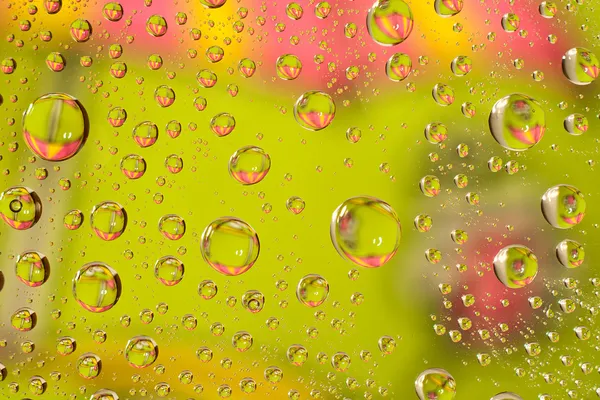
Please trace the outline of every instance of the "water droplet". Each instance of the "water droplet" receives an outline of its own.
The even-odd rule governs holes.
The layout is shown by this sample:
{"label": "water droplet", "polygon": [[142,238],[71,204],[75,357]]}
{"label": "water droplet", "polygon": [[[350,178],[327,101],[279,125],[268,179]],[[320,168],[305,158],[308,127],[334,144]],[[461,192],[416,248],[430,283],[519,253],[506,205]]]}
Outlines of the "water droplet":
{"label": "water droplet", "polygon": [[111,241],[117,239],[125,230],[127,223],[127,215],[124,209],[117,202],[105,201],[95,206],[92,210],[90,221],[92,229],[98,237],[106,241]]}
{"label": "water droplet", "polygon": [[512,245],[502,248],[495,256],[493,264],[495,273],[499,281],[507,287],[514,289],[522,288],[533,282],[538,272],[538,262],[537,258],[529,248],[521,245]]}
{"label": "water droplet", "polygon": [[556,255],[559,262],[564,266],[568,268],[576,268],[580,266],[584,262],[585,256],[585,251],[583,246],[577,242],[569,239],[565,239],[558,244],[556,248]]}
{"label": "water droplet", "polygon": [[253,228],[245,222],[239,219],[231,217],[223,217],[214,221],[206,227],[202,234],[201,241],[201,249],[204,259],[211,267],[225,275],[234,276],[242,274],[248,271],[254,264],[259,256],[260,248],[259,237]]}
{"label": "water droplet", "polygon": [[158,356],[158,347],[156,343],[152,338],[145,336],[136,336],[129,340],[125,348],[124,355],[129,365],[135,368],[145,368],[153,364],[156,360]]}
{"label": "water droplet", "polygon": [[577,85],[587,85],[594,81],[598,76],[600,69],[600,63],[596,55],[587,49],[579,47],[575,47],[567,51],[562,58],[562,67],[563,73],[568,80]]}
{"label": "water droplet", "polygon": [[450,373],[442,369],[428,369],[419,374],[415,382],[416,393],[420,400],[428,400],[432,399],[445,400],[453,400],[456,394],[456,382]]}
{"label": "water droplet", "polygon": [[344,258],[364,267],[373,268],[380,267],[389,261],[397,252],[401,237],[401,226],[396,213],[390,205],[376,198],[370,197],[354,197],[343,202],[332,214],[331,229],[331,239],[338,253]]}
{"label": "water droplet", "polygon": [[72,287],[73,294],[78,303],[85,309],[94,313],[104,312],[112,308],[117,302],[120,296],[121,290],[121,284],[117,272],[107,265],[99,262],[93,262],[85,265],[77,272],[73,280]]}
{"label": "water droplet", "polygon": [[30,150],[39,157],[49,161],[62,161],[73,157],[80,149],[85,141],[87,134],[87,128],[83,109],[79,102],[72,96],[62,93],[51,93],[40,97],[30,104],[23,117],[23,137]]}
{"label": "water droplet", "polygon": [[569,229],[579,224],[585,216],[586,212],[586,202],[581,192],[575,187],[567,185],[556,185],[547,190],[543,196],[541,202],[541,206],[544,217],[549,224],[556,228],[563,229]]}
{"label": "water droplet", "polygon": [[183,279],[184,273],[184,264],[180,260],[175,257],[171,256],[164,256],[157,260],[154,269],[154,276],[163,284],[167,286],[173,286],[179,283]]}
{"label": "water droplet", "polygon": [[318,131],[323,129],[330,125],[335,116],[336,108],[335,104],[331,96],[323,92],[317,91],[308,91],[298,98],[294,106],[294,115],[296,120],[299,125],[306,129],[314,131]]}
{"label": "water droplet", "polygon": [[326,300],[329,294],[329,285],[325,278],[317,274],[310,274],[303,277],[299,282],[296,289],[296,296],[301,303],[309,307],[318,307]]}
{"label": "water droplet", "polygon": [[18,186],[7,189],[0,194],[0,217],[11,227],[18,230],[25,230],[31,228],[40,218],[42,209],[40,200],[35,192],[25,187]]}
{"label": "water droplet", "polygon": [[15,272],[18,279],[27,286],[34,287],[40,286],[48,279],[50,266],[46,256],[36,251],[30,251],[20,254],[17,258]]}
{"label": "water droplet", "polygon": [[493,107],[489,117],[489,123],[490,131],[497,142],[503,147],[509,150],[518,151],[527,150],[540,142],[545,132],[546,126],[545,112],[535,100],[522,94],[512,94],[501,99],[496,102]]}
{"label": "water droplet", "polygon": [[377,0],[369,10],[367,17],[367,26],[368,32],[372,39],[379,44],[385,46],[392,46],[397,45],[405,41],[409,36],[413,28],[413,15],[411,10],[407,3],[401,0]]}

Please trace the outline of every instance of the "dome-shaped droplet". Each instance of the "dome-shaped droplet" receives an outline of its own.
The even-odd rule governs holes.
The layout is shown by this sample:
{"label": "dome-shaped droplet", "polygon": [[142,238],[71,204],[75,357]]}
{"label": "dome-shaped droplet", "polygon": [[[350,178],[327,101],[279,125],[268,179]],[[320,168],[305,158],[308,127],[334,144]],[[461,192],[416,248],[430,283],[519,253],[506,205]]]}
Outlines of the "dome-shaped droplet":
{"label": "dome-shaped droplet", "polygon": [[380,267],[389,261],[397,252],[401,237],[401,226],[396,213],[390,205],[376,198],[370,197],[354,197],[345,201],[333,212],[330,231],[333,244],[340,255],[360,266],[371,268]]}
{"label": "dome-shaped droplet", "polygon": [[252,227],[245,222],[239,219],[231,217],[222,217],[209,224],[202,233],[201,242],[201,248],[202,254],[205,260],[211,267],[225,275],[239,275],[248,271],[254,264],[258,257],[260,249],[260,244],[258,236]]}
{"label": "dome-shaped droplet", "polygon": [[583,195],[577,188],[569,185],[556,185],[547,190],[542,197],[541,206],[543,215],[549,224],[556,228],[563,229],[568,229],[577,225],[582,221],[586,214],[587,205]]}
{"label": "dome-shaped droplet", "polygon": [[51,93],[40,97],[30,104],[23,117],[23,136],[27,145],[32,152],[45,160],[54,161],[61,161],[71,158],[78,152],[85,141],[87,133],[86,121],[82,107],[74,97],[63,93]]}
{"label": "dome-shaped droplet", "polygon": [[112,308],[117,302],[120,296],[121,288],[120,280],[116,271],[104,263],[98,262],[93,262],[85,265],[77,272],[73,280],[72,287],[74,297],[81,306],[87,310],[93,312],[104,312]]}

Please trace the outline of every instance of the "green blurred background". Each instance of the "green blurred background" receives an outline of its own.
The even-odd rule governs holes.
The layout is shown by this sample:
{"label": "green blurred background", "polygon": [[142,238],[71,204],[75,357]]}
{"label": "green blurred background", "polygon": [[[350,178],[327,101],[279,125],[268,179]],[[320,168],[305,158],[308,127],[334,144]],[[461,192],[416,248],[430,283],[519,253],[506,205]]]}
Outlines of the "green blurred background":
{"label": "green blurred background", "polygon": [[[432,2],[411,2],[416,26],[407,42],[393,48],[378,47],[368,35],[364,23],[369,1],[333,1],[330,17],[319,21],[313,14],[314,3],[302,1],[305,16],[297,22],[285,17],[285,2],[231,1],[218,10],[206,10],[196,1],[122,1],[126,14],[114,24],[101,17],[102,2],[64,2],[61,12],[48,16],[41,2],[0,1],[1,58],[12,57],[18,65],[14,73],[1,76],[1,190],[20,184],[35,190],[44,205],[41,219],[33,228],[20,232],[0,224],[1,289],[0,296],[0,360],[8,374],[0,384],[0,396],[9,399],[30,398],[27,382],[36,374],[49,381],[44,398],[87,398],[99,388],[113,389],[123,399],[156,398],[153,387],[167,381],[173,399],[218,398],[216,387],[226,383],[234,389],[233,398],[286,398],[290,389],[300,390],[301,398],[375,398],[414,399],[414,380],[425,368],[446,368],[457,380],[457,399],[486,399],[501,391],[513,391],[527,400],[546,392],[555,398],[594,398],[599,374],[584,375],[580,363],[599,364],[597,322],[598,292],[588,280],[597,275],[595,261],[600,252],[597,119],[598,107],[596,84],[575,87],[561,75],[561,55],[572,46],[594,47],[599,28],[593,17],[599,2],[559,3],[559,14],[552,21],[541,18],[535,1],[467,2],[461,14],[447,20],[435,15]],[[404,232],[397,255],[383,267],[371,270],[351,265],[337,254],[328,235],[332,212],[345,199],[360,195],[375,196],[389,203],[397,211]],[[32,101],[49,92],[63,92],[78,98],[91,121],[87,142],[76,156],[60,163],[32,160],[21,134],[22,114]],[[220,275],[203,261],[198,242],[205,226],[220,216],[238,216],[256,229],[262,243],[257,264],[239,278]],[[505,152],[490,135],[486,120],[495,101],[516,91],[537,99],[546,111],[547,131],[542,141],[528,152]],[[90,261],[103,261],[119,272],[123,290],[117,306],[102,314],[89,313],[78,305],[71,294],[71,280],[79,268]],[[519,291],[506,290],[495,278],[491,262],[498,249],[517,242],[531,248],[541,262],[536,283]],[[551,186],[563,183],[575,186],[585,194],[589,211],[580,225],[566,232],[552,228],[542,217],[539,198]],[[333,124],[319,132],[304,131],[293,119],[293,103],[306,89],[330,92],[338,108]],[[228,159],[238,147],[260,145],[273,162],[268,176],[256,186],[242,186],[227,174]],[[92,207],[108,199],[125,207],[129,220],[123,236],[106,243],[93,234],[88,220]],[[301,276],[317,272],[329,280],[331,290],[322,322],[295,298],[295,287]],[[28,249],[46,254],[52,268],[49,280],[39,288],[27,288],[14,275],[15,257]],[[137,335],[150,335],[159,345],[158,362],[143,371],[129,367],[122,353],[128,340]],[[167,288],[153,277],[155,260],[171,254],[185,262],[185,276],[180,284]],[[566,237],[580,242],[586,247],[586,262],[577,270],[567,270],[556,261],[553,248]],[[385,77],[385,61],[398,50],[412,56],[413,72],[404,82],[392,82]],[[289,82],[277,78],[274,60],[283,53],[297,54],[305,65],[299,79]],[[156,227],[160,216],[173,213],[185,218],[188,231],[180,241],[165,240]],[[75,372],[76,359],[84,352],[94,352],[103,360],[100,377],[87,382]],[[159,141],[149,148],[139,148],[131,137],[133,126],[148,119],[160,127]],[[141,180],[128,180],[119,169],[120,159],[131,152],[143,156],[149,166]],[[12,312],[26,305],[37,312],[38,324],[31,332],[17,332],[9,325]],[[217,138],[209,129],[209,120],[220,111],[234,114],[237,128],[228,137]],[[344,374],[316,361],[319,351],[329,356],[340,350],[349,354],[353,363]],[[578,137],[567,135],[562,120],[574,112],[584,113],[591,123],[588,132]],[[93,36],[87,43],[76,43],[69,37],[69,24],[80,16],[92,22]],[[449,139],[440,147],[425,141],[423,127],[436,120],[449,126]],[[433,331],[434,323],[457,331],[459,317],[471,317],[473,325],[457,344]],[[109,45],[122,44],[127,73],[121,80],[110,76]],[[241,295],[254,288],[266,296],[265,309],[254,315],[241,308]],[[450,107],[440,107],[430,93],[436,82],[453,86],[457,98]],[[147,17],[162,14],[170,24],[166,36],[156,39],[143,30]],[[438,175],[443,187],[438,198],[426,198],[417,183],[426,174]],[[309,349],[309,362],[294,368],[286,359],[285,350],[297,342]],[[486,161],[493,156],[520,162],[519,173],[490,172]],[[254,336],[253,349],[238,354],[231,345],[231,334],[244,329]],[[455,77],[450,70],[451,60],[461,54],[473,58],[473,71],[465,77]],[[162,109],[152,96],[158,85],[169,85],[177,94],[173,106]],[[503,33],[499,20],[505,12],[516,12],[526,33]],[[70,231],[63,226],[63,216],[72,209],[82,209],[86,219],[80,230]],[[56,353],[56,339],[68,335],[77,339],[77,352],[63,358]],[[199,281],[213,279],[220,290],[215,298],[206,302],[196,293]],[[200,88],[194,74],[208,67],[220,78],[213,89]],[[107,113],[116,106],[126,108],[129,117],[123,126],[115,129],[107,122]],[[68,63],[62,72],[53,72],[44,64],[47,54],[60,51]],[[238,61],[246,56],[257,63],[256,75],[247,79],[237,72]],[[412,221],[422,213],[432,215],[434,228],[428,233],[417,233]],[[212,44],[224,47],[226,57],[216,65],[208,63],[203,52]],[[267,383],[262,372],[272,364],[284,369],[284,380],[278,384]],[[383,334],[396,338],[396,352],[385,357],[376,346]],[[184,159],[183,171],[173,176],[163,162],[172,153]],[[286,210],[285,203],[293,195],[306,201],[306,209],[297,216]],[[248,375],[260,385],[254,394],[243,395],[237,384]],[[557,300],[571,297],[579,306],[573,314],[561,314]],[[163,127],[173,119],[184,126],[179,138],[169,138]],[[470,242],[458,247],[449,237],[454,228],[467,231]],[[241,34],[232,30],[240,6],[249,9]],[[202,345],[214,351],[212,362],[203,365],[194,353]],[[442,251],[442,261],[432,266],[423,255],[430,247]],[[188,332],[180,322],[185,313],[197,316],[198,328]],[[165,65],[153,72],[146,64],[149,54],[160,54]],[[349,127],[360,127],[363,138],[353,145],[344,136]],[[572,330],[585,325],[594,331],[589,341],[578,340]],[[478,114],[469,120],[460,111],[462,102],[474,103]],[[451,182],[458,172],[468,175],[469,187],[460,190]],[[360,29],[354,39],[344,37],[343,25],[354,21]],[[529,358],[523,344],[541,343],[542,355]],[[183,369],[194,372],[194,384],[185,385],[176,378]],[[482,204],[473,207],[464,200],[467,191],[479,193]],[[226,326],[224,336],[214,337],[208,327],[216,321]],[[154,322],[144,325],[138,316],[143,309],[154,310]],[[201,113],[192,106],[196,96],[206,97],[209,106]],[[536,295],[545,300],[542,309],[531,310],[527,298]],[[358,65],[361,76],[349,82],[343,70]],[[460,159],[455,150],[460,142],[469,145],[469,156]],[[474,293],[477,303],[467,309],[459,297]],[[108,340],[100,345],[93,340],[95,330],[105,330]],[[280,319],[279,328],[271,332],[264,322],[271,316]],[[364,294],[365,302],[357,307],[349,301],[355,291]],[[37,180],[33,172],[40,166],[48,169],[48,179]],[[490,366],[480,366],[476,356],[482,353],[492,356]],[[20,345],[27,340],[35,342],[34,352],[25,355]],[[345,382],[349,376],[359,380],[360,388],[351,392]],[[86,69],[79,64],[80,56],[92,56],[94,65]],[[560,332],[561,340],[553,344],[545,337],[548,331]],[[174,24],[177,11],[188,14],[186,25]],[[199,42],[190,39],[189,30],[195,27],[203,32]],[[452,284],[452,294],[441,296],[438,284]],[[493,337],[483,342],[476,330],[489,329]],[[70,179],[72,187],[64,192],[58,184],[60,178]],[[39,31],[52,31],[51,42],[40,41]],[[537,83],[531,76],[536,69],[544,72],[545,79]],[[352,267],[361,271],[356,282],[347,278]],[[563,354],[575,358],[572,367],[561,364]],[[576,279],[578,288],[566,288],[564,278]],[[305,331],[316,326],[319,337],[311,340]],[[18,29],[22,20],[32,21],[29,32]],[[367,363],[360,359],[362,349],[374,354]],[[230,83],[239,86],[235,98],[226,91]],[[226,305],[228,295],[239,299],[235,308]],[[517,57],[526,63],[520,71],[512,65]],[[130,315],[131,325],[123,328],[119,319]],[[227,357],[234,363],[229,370],[219,364]],[[10,382],[20,383],[17,394],[8,390]],[[279,279],[288,282],[287,291],[276,288]],[[49,378],[52,370],[62,373],[59,382]],[[156,309],[161,302],[169,305],[163,316]],[[273,205],[271,214],[262,212],[264,202]],[[36,15],[27,14],[30,4],[39,7]],[[284,32],[275,31],[278,21],[287,24]],[[196,383],[205,387],[201,395],[192,390]],[[551,33],[559,38],[555,45],[545,38]],[[298,35],[299,45],[289,44],[291,35]],[[454,265],[465,264],[468,270],[461,274]],[[322,65],[314,62],[315,54],[325,57]],[[439,161],[429,161],[431,152],[439,154]],[[380,164],[388,163],[390,172],[381,172]],[[153,369],[160,364],[166,368],[161,375]],[[498,324],[507,323],[510,329],[503,333]],[[60,310],[60,319],[51,318],[52,311]],[[154,200],[158,193],[165,197],[159,205]]]}

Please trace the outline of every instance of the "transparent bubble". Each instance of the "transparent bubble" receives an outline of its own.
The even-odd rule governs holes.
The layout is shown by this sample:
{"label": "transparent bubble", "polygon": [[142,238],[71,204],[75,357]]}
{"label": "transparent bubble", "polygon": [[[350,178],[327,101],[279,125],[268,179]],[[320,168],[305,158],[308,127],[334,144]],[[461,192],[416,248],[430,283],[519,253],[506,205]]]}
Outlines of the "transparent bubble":
{"label": "transparent bubble", "polygon": [[123,62],[116,62],[112,64],[111,65],[109,71],[111,75],[115,78],[119,79],[124,78],[127,72],[127,65]]}
{"label": "transparent bubble", "polygon": [[290,54],[285,54],[277,58],[276,65],[276,70],[277,74],[281,79],[286,80],[293,80],[297,78],[300,74],[302,70],[302,64],[300,60],[297,56]]}
{"label": "transparent bubble", "polygon": [[464,5],[463,0],[436,0],[434,4],[434,8],[436,13],[440,16],[444,18],[451,17],[460,13]]}
{"label": "transparent bubble", "polygon": [[235,276],[245,273],[253,266],[259,256],[260,248],[259,238],[255,230],[245,222],[239,219],[231,217],[222,217],[214,221],[206,227],[202,234],[201,241],[201,250],[205,261],[213,268],[224,275]]}
{"label": "transparent bubble", "polygon": [[503,392],[498,394],[497,394],[490,399],[491,400],[523,400],[521,397],[511,392]]}
{"label": "transparent bubble", "polygon": [[451,237],[453,241],[457,244],[461,245],[466,243],[468,240],[468,235],[465,231],[461,230],[453,230],[451,233]]}
{"label": "transparent bubble", "polygon": [[496,102],[493,107],[489,117],[489,123],[490,131],[495,140],[503,147],[509,150],[518,151],[526,150],[536,145],[543,137],[546,127],[546,123],[545,112],[535,100],[522,94],[512,94],[501,99]]}
{"label": "transparent bubble", "polygon": [[405,41],[409,36],[413,28],[414,21],[412,12],[407,3],[401,0],[377,0],[369,10],[367,17],[367,26],[368,32],[372,39],[379,44],[385,46],[392,46],[397,45]]}
{"label": "transparent bubble", "polygon": [[21,254],[17,257],[15,272],[17,278],[26,285],[32,287],[37,287],[42,285],[48,278],[50,270],[49,262],[44,254],[34,251],[29,251]]}
{"label": "transparent bubble", "polygon": [[298,366],[302,366],[308,359],[309,355],[308,350],[304,346],[297,344],[292,344],[287,350],[286,354],[289,361],[292,365]]}
{"label": "transparent bubble", "polygon": [[[204,280],[198,284],[198,292],[201,297],[205,300],[211,300],[216,296],[218,292],[218,288],[215,282],[211,280]],[[222,325],[218,324],[217,327]]]}
{"label": "transparent bubble", "polygon": [[46,391],[46,389],[48,386],[45,379],[40,376],[34,376],[29,379],[29,383],[27,386],[29,390],[30,393],[35,395],[38,396],[42,394]]}
{"label": "transparent bubble", "polygon": [[132,179],[139,179],[145,174],[147,165],[143,157],[139,155],[135,154],[129,154],[122,158],[120,164],[120,168],[122,172],[127,178]]}
{"label": "transparent bubble", "polygon": [[395,340],[392,337],[388,336],[382,336],[378,341],[378,346],[380,351],[385,354],[387,355],[392,354],[395,350],[397,345]]}
{"label": "transparent bubble", "polygon": [[494,156],[488,160],[488,168],[489,168],[491,172],[497,172],[501,170],[504,164],[502,159],[500,157]]}
{"label": "transparent bubble", "polygon": [[358,28],[356,24],[352,22],[348,22],[344,27],[344,33],[347,38],[353,38],[356,34],[358,30]]}
{"label": "transparent bubble", "polygon": [[426,175],[420,180],[419,185],[421,191],[425,196],[430,197],[436,197],[441,191],[441,185],[439,180],[436,176],[432,175]]}
{"label": "transparent bubble", "polygon": [[213,351],[208,348],[204,346],[202,347],[201,347],[196,351],[196,355],[201,361],[205,363],[211,361],[213,357]]}
{"label": "transparent bubble", "polygon": [[180,260],[175,257],[171,256],[164,256],[157,260],[155,264],[154,271],[154,276],[163,284],[167,286],[173,286],[179,283],[183,279],[184,273],[184,264]]}
{"label": "transparent bubble", "polygon": [[62,337],[57,340],[56,349],[58,354],[64,356],[71,354],[75,351],[76,347],[76,342],[74,338],[68,337]]}
{"label": "transparent bubble", "polygon": [[249,78],[253,76],[256,70],[256,63],[252,60],[248,58],[242,58],[238,64],[238,69],[241,75],[246,78]]}
{"label": "transparent bubble", "polygon": [[383,201],[373,197],[354,197],[343,202],[333,213],[330,228],[330,235],[335,248],[342,257],[358,265],[369,268],[380,267],[389,261],[397,252],[401,237],[401,226],[396,213],[391,206]]}
{"label": "transparent bubble", "polygon": [[447,139],[448,135],[448,131],[447,127],[443,124],[438,122],[430,123],[426,126],[424,133],[425,133],[425,137],[427,141],[433,144],[437,144],[441,143]]}
{"label": "transparent bubble", "polygon": [[339,372],[343,372],[347,371],[350,366],[351,362],[351,359],[349,355],[344,352],[336,352],[331,358],[331,364],[334,369]]}
{"label": "transparent bubble", "polygon": [[408,77],[412,70],[412,61],[408,55],[403,53],[394,53],[388,60],[386,64],[386,74],[389,79],[393,81],[401,81]]}
{"label": "transparent bubble", "polygon": [[454,58],[451,64],[451,70],[455,76],[465,76],[471,71],[472,67],[472,60],[467,56],[459,56]]}
{"label": "transparent bubble", "polygon": [[119,397],[116,392],[113,391],[108,389],[101,389],[92,394],[89,400],[119,400]]}
{"label": "transparent bubble", "polygon": [[569,49],[563,56],[562,61],[562,67],[563,73],[568,80],[577,85],[587,85],[594,81],[598,76],[600,68],[600,63],[596,55],[586,48],[578,47]]}
{"label": "transparent bubble", "polygon": [[219,137],[223,137],[229,135],[234,129],[236,125],[236,121],[232,115],[228,113],[220,113],[213,117],[210,122],[210,127],[213,132]]}
{"label": "transparent bubble", "polygon": [[26,110],[23,117],[23,136],[27,145],[32,152],[43,159],[50,161],[62,161],[73,157],[80,149],[84,143],[87,135],[87,129],[85,116],[83,108],[75,98],[63,93],[50,93],[36,99]]}
{"label": "transparent bubble", "polygon": [[415,226],[418,231],[422,233],[427,232],[432,228],[432,223],[433,225],[432,218],[428,215],[424,214],[420,214],[415,218],[414,223]]}
{"label": "transparent bubble", "polygon": [[264,376],[267,381],[271,383],[279,383],[283,378],[283,371],[279,368],[275,366],[271,366],[266,368],[264,372]]}
{"label": "transparent bubble", "polygon": [[159,232],[166,238],[172,240],[178,240],[182,238],[185,233],[186,229],[186,225],[184,220],[179,216],[174,214],[170,214],[164,216],[160,218],[158,225]]}
{"label": "transparent bubble", "polygon": [[245,185],[253,185],[263,180],[270,170],[271,164],[270,156],[261,148],[254,146],[246,146],[237,150],[231,157],[229,161],[229,173],[235,180]]}
{"label": "transparent bubble", "polygon": [[294,115],[296,120],[299,125],[306,129],[314,131],[318,131],[323,129],[330,125],[335,116],[336,108],[335,104],[331,96],[323,92],[317,91],[308,91],[298,98],[294,106]]}
{"label": "transparent bubble", "polygon": [[71,23],[70,28],[70,34],[73,40],[77,42],[86,42],[90,37],[92,33],[92,26],[87,20],[83,19],[77,19]]}
{"label": "transparent bubble", "polygon": [[301,5],[295,2],[291,2],[293,3],[289,3],[286,7],[286,15],[293,20],[300,20],[303,14],[303,9]]}
{"label": "transparent bubble", "polygon": [[124,353],[126,359],[129,365],[135,368],[145,368],[153,364],[156,360],[158,356],[158,347],[156,343],[152,338],[145,336],[136,336],[129,340],[126,345]]}
{"label": "transparent bubble", "polygon": [[461,111],[465,117],[469,118],[473,118],[476,114],[476,106],[469,102],[466,102],[461,105]]}
{"label": "transparent bubble", "polygon": [[241,380],[239,385],[242,392],[245,393],[253,393],[255,392],[257,388],[257,384],[255,380],[251,378],[247,377]]}
{"label": "transparent bubble", "polygon": [[587,131],[589,127],[589,123],[587,118],[581,114],[576,113],[568,116],[564,121],[564,127],[567,132],[572,135],[577,136],[581,135]]}
{"label": "transparent bubble", "polygon": [[127,119],[127,113],[125,109],[120,107],[115,107],[110,110],[107,117],[108,122],[114,127],[119,127],[123,125]]}
{"label": "transparent bubble", "polygon": [[253,343],[253,337],[249,333],[244,331],[241,331],[234,334],[232,338],[232,344],[235,349],[239,352],[244,352],[248,350],[252,347]]}
{"label": "transparent bubble", "polygon": [[124,10],[120,3],[114,2],[109,2],[104,5],[102,11],[104,16],[108,21],[115,22],[119,21],[123,16]]}
{"label": "transparent bubble", "polygon": [[13,313],[10,319],[11,326],[16,330],[24,332],[32,330],[35,326],[37,322],[37,316],[35,312],[31,309],[27,308],[20,308]]}
{"label": "transparent bubble", "polygon": [[158,128],[155,124],[149,121],[144,121],[135,126],[133,130],[133,139],[140,147],[144,148],[152,146],[156,142],[158,138],[159,133]]}
{"label": "transparent bubble", "polygon": [[576,268],[580,266],[584,262],[585,256],[585,251],[583,246],[577,242],[569,239],[565,239],[559,243],[556,247],[556,255],[559,262],[564,266],[568,268]]}
{"label": "transparent bubble", "polygon": [[449,86],[444,84],[439,83],[434,86],[432,91],[432,95],[436,103],[442,106],[449,106],[454,102],[455,98],[455,94],[454,89]]}
{"label": "transparent bubble", "polygon": [[116,304],[119,299],[121,292],[121,283],[117,272],[107,265],[99,262],[93,262],[85,265],[78,271],[73,279],[72,286],[72,291],[75,298],[80,305],[86,310],[97,313],[109,310]]}
{"label": "transparent bubble", "polygon": [[315,7],[315,14],[319,19],[323,19],[327,18],[327,17],[331,11],[332,8],[329,2],[325,1],[323,2],[319,2]]}
{"label": "transparent bubble", "polygon": [[151,36],[156,37],[160,37],[165,35],[167,31],[167,23],[164,17],[155,14],[149,17],[146,22],[146,30]]}
{"label": "transparent bubble", "polygon": [[148,55],[147,63],[148,67],[152,70],[157,70],[161,68],[163,64],[163,60],[161,56],[158,54],[153,54],[149,56]]}
{"label": "transparent bubble", "polygon": [[305,201],[299,197],[297,196],[291,196],[286,202],[286,208],[291,212],[296,215],[300,214],[304,209],[305,207]]}
{"label": "transparent bubble", "polygon": [[197,73],[196,78],[198,82],[202,87],[207,88],[212,88],[217,82],[218,77],[215,73],[207,69],[203,69]]}
{"label": "transparent bubble", "polygon": [[556,14],[558,10],[558,8],[555,2],[549,1],[544,1],[540,3],[539,10],[540,15],[545,18],[553,18]]}
{"label": "transparent bubble", "polygon": [[458,188],[464,188],[468,186],[468,178],[466,175],[462,174],[457,174],[454,178],[453,180],[455,184]]}
{"label": "transparent bubble", "polygon": [[62,6],[62,0],[45,0],[44,2],[44,6],[49,15],[50,14],[55,14],[61,10]]}
{"label": "transparent bubble", "polygon": [[0,65],[1,71],[5,74],[11,74],[15,71],[16,67],[16,61],[12,58],[7,58],[3,59]]}
{"label": "transparent bubble", "polygon": [[172,120],[167,124],[165,129],[167,134],[172,138],[176,138],[177,137],[181,134],[182,128],[181,123],[175,120]]}
{"label": "transparent bubble", "polygon": [[511,245],[503,248],[495,256],[493,264],[495,273],[499,281],[509,288],[515,289],[522,288],[533,282],[538,272],[538,262],[537,258],[529,248],[521,245]]}
{"label": "transparent bubble", "polygon": [[329,285],[326,279],[320,275],[316,274],[310,274],[303,277],[299,282],[296,289],[296,295],[298,300],[303,304],[309,307],[317,307],[324,303],[329,295]]}
{"label": "transparent bubble", "polygon": [[249,290],[244,293],[242,297],[242,304],[244,308],[252,313],[258,313],[263,309],[265,300],[264,295],[260,291],[254,290]]}
{"label": "transparent bubble", "polygon": [[86,353],[79,357],[76,363],[76,369],[78,373],[82,378],[87,379],[93,379],[99,376],[102,368],[102,363],[100,358],[96,354],[90,353]]}
{"label": "transparent bubble", "polygon": [[205,54],[209,62],[214,63],[221,61],[223,58],[225,53],[223,49],[219,46],[214,45],[209,47],[208,47]]}
{"label": "transparent bubble", "polygon": [[232,394],[233,391],[232,390],[230,386],[225,384],[221,384],[217,389],[217,394],[222,398],[229,398]]}
{"label": "transparent bubble", "polygon": [[20,230],[25,230],[30,228],[40,219],[42,209],[40,200],[35,192],[25,187],[19,186],[14,186],[0,193],[0,215],[6,224],[15,229]]}
{"label": "transparent bubble", "polygon": [[501,20],[501,25],[504,30],[505,31],[510,33],[518,30],[520,25],[520,17],[517,15],[513,13],[506,13],[508,14],[504,14]]}
{"label": "transparent bubble", "polygon": [[347,140],[351,143],[356,143],[361,140],[362,134],[362,133],[360,129],[356,127],[350,127],[352,128],[348,128],[346,132],[346,136]]}
{"label": "transparent bubble", "polygon": [[200,0],[200,3],[204,6],[208,8],[218,8],[223,6],[226,2],[226,0]]}
{"label": "transparent bubble", "polygon": [[106,201],[97,205],[92,209],[90,221],[94,233],[100,238],[106,241],[111,241],[117,239],[125,230],[127,223],[127,215],[124,209],[117,202]]}
{"label": "transparent bubble", "polygon": [[55,72],[59,72],[63,70],[66,64],[64,57],[59,53],[57,52],[53,52],[48,55],[46,59],[46,65],[47,65],[49,69]]}
{"label": "transparent bubble", "polygon": [[415,381],[415,390],[420,400],[428,400],[432,399],[441,400],[453,400],[456,394],[456,383],[451,374],[442,369],[427,369],[420,374]]}
{"label": "transparent bubble", "polygon": [[203,111],[206,109],[208,102],[204,97],[198,97],[194,99],[194,107],[199,111]]}
{"label": "transparent bubble", "polygon": [[549,224],[556,228],[563,229],[568,229],[573,227],[580,223],[585,216],[586,212],[586,202],[582,193],[575,187],[568,185],[556,185],[547,190],[542,198],[541,205],[543,215]]}
{"label": "transparent bubble", "polygon": [[161,107],[165,108],[170,106],[174,103],[176,98],[175,91],[170,87],[166,85],[162,85],[157,87],[154,93],[154,97],[156,101]]}

